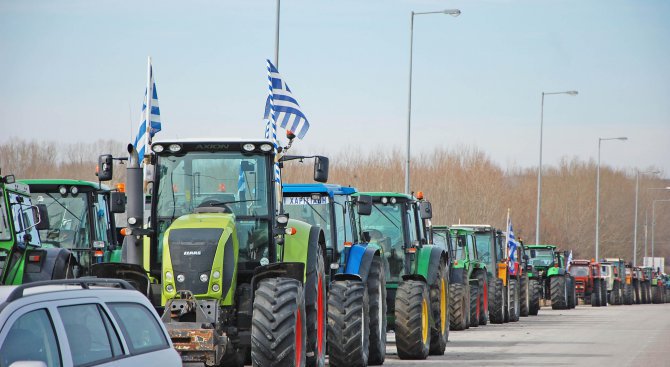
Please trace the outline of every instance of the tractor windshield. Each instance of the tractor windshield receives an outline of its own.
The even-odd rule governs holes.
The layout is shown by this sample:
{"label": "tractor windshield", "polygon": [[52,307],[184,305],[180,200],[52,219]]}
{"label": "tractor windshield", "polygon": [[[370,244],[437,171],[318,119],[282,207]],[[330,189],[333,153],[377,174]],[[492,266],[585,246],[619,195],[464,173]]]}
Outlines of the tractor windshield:
{"label": "tractor windshield", "polygon": [[7,210],[5,206],[5,199],[3,195],[2,191],[0,191],[0,240],[10,240],[11,238],[10,220],[7,214]]}
{"label": "tractor windshield", "polygon": [[404,261],[404,246],[403,223],[403,215],[408,219],[405,203],[374,203],[370,216],[358,216],[363,231],[367,231],[370,236],[370,242],[376,242],[383,250],[384,254],[388,259],[387,281],[392,282],[397,281],[404,271],[403,267]]}
{"label": "tractor windshield", "polygon": [[321,228],[326,235],[326,243],[327,247],[332,248],[331,229],[331,208],[329,196],[326,195],[313,198],[310,196],[284,197],[284,211],[289,214],[289,218],[299,220]]}
{"label": "tractor windshield", "polygon": [[589,275],[589,267],[586,265],[577,265],[573,264],[570,268],[570,274],[576,277],[588,277]]}
{"label": "tractor windshield", "polygon": [[88,195],[81,193],[77,195],[44,192],[46,193],[32,193],[34,203],[46,205],[48,216],[49,228],[44,230],[39,230],[39,237],[46,246],[66,248],[69,249],[90,249],[91,244],[89,242]]}
{"label": "tractor windshield", "polygon": [[539,248],[537,249],[530,249],[529,264],[538,267],[542,267],[553,266],[554,262],[554,251],[550,248]]}
{"label": "tractor windshield", "polygon": [[486,264],[490,264],[492,259],[491,248],[492,234],[489,232],[484,232],[480,233],[476,233],[475,238],[476,236],[476,243],[478,259]]}

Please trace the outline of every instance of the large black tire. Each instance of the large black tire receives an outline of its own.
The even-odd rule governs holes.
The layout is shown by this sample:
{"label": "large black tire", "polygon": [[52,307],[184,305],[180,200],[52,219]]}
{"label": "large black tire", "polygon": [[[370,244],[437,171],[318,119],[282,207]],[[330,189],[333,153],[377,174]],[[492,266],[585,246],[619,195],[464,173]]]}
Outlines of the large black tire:
{"label": "large black tire", "polygon": [[530,293],[529,284],[529,280],[527,274],[525,274],[519,278],[519,311],[521,317],[526,317],[529,315]]}
{"label": "large black tire", "polygon": [[652,303],[655,304],[662,304],[663,302],[663,292],[662,294],[663,288],[658,285],[654,286],[652,286]]}
{"label": "large black tire", "polygon": [[507,324],[510,320],[510,300],[511,296],[510,291],[510,286],[509,279],[507,285],[508,286],[504,286],[503,291],[503,322]]}
{"label": "large black tire", "polygon": [[306,301],[305,305],[307,333],[306,365],[309,367],[321,367],[325,366],[326,347],[327,340],[326,329],[326,321],[327,317],[326,313],[327,297],[325,271],[323,253],[319,246],[310,246],[310,254],[308,259],[305,288],[305,297]]}
{"label": "large black tire", "polygon": [[424,359],[428,356],[430,343],[430,302],[428,289],[425,283],[421,281],[410,280],[400,282],[397,290],[395,302],[395,325],[396,345],[398,353],[398,357],[402,359]]}
{"label": "large black tire", "polygon": [[465,330],[468,325],[469,301],[469,294],[466,295],[467,289],[464,284],[459,283],[449,284],[449,316],[450,330]]}
{"label": "large black tire", "polygon": [[568,309],[572,309],[576,307],[576,302],[575,283],[574,278],[570,276],[566,276],[567,286],[567,303]]}
{"label": "large black tire", "polygon": [[634,304],[641,304],[641,300],[640,287],[639,281],[635,280],[633,282],[633,290],[634,300]]}
{"label": "large black tire", "polygon": [[511,295],[510,297],[509,314],[509,322],[518,322],[520,317],[519,293],[519,289],[518,284],[516,279],[510,279],[509,287],[509,291]]}
{"label": "large black tire", "polygon": [[368,276],[367,284],[369,300],[370,325],[368,365],[380,365],[384,363],[386,347],[387,320],[386,315],[387,311],[386,296],[386,285],[385,270],[381,257],[374,256]]}
{"label": "large black tire", "polygon": [[618,299],[619,285],[618,281],[615,280],[613,283],[612,289],[609,293],[609,303],[612,305],[618,305]]}
{"label": "large black tire", "polygon": [[328,298],[327,325],[327,332],[329,356],[329,366],[365,367],[368,363],[369,339],[369,314],[369,300],[365,285],[359,280],[337,280],[332,282]]}
{"label": "large black tire", "polygon": [[633,292],[633,285],[631,284],[625,284],[624,287],[624,295],[623,300],[625,305],[632,305],[634,301]]}
{"label": "large black tire", "polygon": [[448,339],[449,327],[449,309],[448,305],[449,299],[449,279],[446,261],[441,261],[438,270],[438,275],[435,282],[429,285],[430,291],[430,305],[432,317],[430,346],[429,355],[443,355],[445,350]]}
{"label": "large black tire", "polygon": [[480,323],[480,317],[481,313],[480,306],[480,298],[482,297],[482,293],[478,285],[470,283],[470,296],[469,297],[470,301],[469,306],[469,316],[470,314],[469,323],[469,327],[478,327]]}
{"label": "large black tire", "polygon": [[306,342],[304,296],[302,284],[295,279],[281,278],[269,278],[261,280],[256,291],[253,306],[253,312],[251,336],[251,353],[252,365],[256,367],[286,367],[305,366],[306,360],[305,350]]}
{"label": "large black tire", "polygon": [[600,305],[605,308],[608,304],[607,284],[605,280],[604,279],[600,279],[600,292],[601,290]]}
{"label": "large black tire", "polygon": [[594,279],[593,283],[593,287],[591,295],[591,306],[594,307],[599,307],[601,306],[601,302],[600,298],[601,294],[600,287],[600,282],[598,279]]}
{"label": "large black tire", "polygon": [[489,290],[489,314],[491,323],[496,324],[502,324],[504,321],[504,305],[507,301],[505,295],[503,283],[502,279],[494,278],[491,282]]}
{"label": "large black tire", "polygon": [[481,271],[477,273],[476,277],[478,280],[478,284],[480,295],[479,302],[479,310],[480,308],[479,317],[479,325],[485,325],[489,322],[490,318],[489,313],[489,283],[487,277],[487,272]]}
{"label": "large black tire", "polygon": [[537,316],[540,309],[540,301],[542,292],[542,288],[536,279],[529,279],[529,290],[530,294],[529,307],[529,315]]}
{"label": "large black tire", "polygon": [[552,309],[558,310],[562,310],[567,308],[567,290],[566,277],[561,275],[555,275],[550,278],[550,291],[551,297]]}
{"label": "large black tire", "polygon": [[646,292],[647,304],[651,304],[652,302],[651,286],[651,282],[649,281],[647,281],[645,285]]}

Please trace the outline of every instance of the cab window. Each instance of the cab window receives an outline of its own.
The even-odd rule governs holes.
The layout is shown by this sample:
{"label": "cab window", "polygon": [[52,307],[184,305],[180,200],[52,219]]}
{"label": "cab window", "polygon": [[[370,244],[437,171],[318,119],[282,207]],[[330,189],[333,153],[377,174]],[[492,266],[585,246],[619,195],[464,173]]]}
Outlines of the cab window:
{"label": "cab window", "polygon": [[131,303],[109,303],[108,305],[117,322],[122,327],[122,332],[132,354],[140,354],[162,349],[168,348],[169,344],[158,322],[151,312],[142,305]]}
{"label": "cab window", "polygon": [[52,321],[46,309],[39,309],[27,313],[19,317],[10,328],[0,349],[0,366],[4,367],[18,361],[38,361],[43,362],[48,366],[61,366],[61,358],[59,348]]}
{"label": "cab window", "polygon": [[95,304],[82,304],[84,305],[61,306],[58,310],[66,332],[74,365],[80,366],[112,359],[122,354],[121,346],[119,338],[101,307]]}

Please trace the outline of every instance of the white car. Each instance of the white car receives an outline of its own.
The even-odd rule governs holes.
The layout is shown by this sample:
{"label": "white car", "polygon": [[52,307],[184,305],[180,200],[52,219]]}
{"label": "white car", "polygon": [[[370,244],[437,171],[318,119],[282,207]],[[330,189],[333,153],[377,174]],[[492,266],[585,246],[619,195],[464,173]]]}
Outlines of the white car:
{"label": "white car", "polygon": [[162,322],[146,297],[122,280],[112,279],[81,278],[77,279],[47,281],[30,283],[19,286],[0,286],[0,367],[21,366],[75,367],[80,366],[155,366],[166,367],[182,365],[180,357],[174,348]]}

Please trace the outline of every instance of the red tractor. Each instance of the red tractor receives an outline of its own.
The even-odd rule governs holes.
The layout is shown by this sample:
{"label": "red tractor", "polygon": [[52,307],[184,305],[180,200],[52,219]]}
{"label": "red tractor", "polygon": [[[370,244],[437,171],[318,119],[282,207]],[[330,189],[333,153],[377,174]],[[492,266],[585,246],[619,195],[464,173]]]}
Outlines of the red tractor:
{"label": "red tractor", "polygon": [[570,267],[570,273],[575,277],[575,288],[577,297],[582,299],[584,303],[589,303],[594,307],[606,305],[607,291],[604,279],[600,271],[600,264],[594,261],[584,260],[572,260]]}

